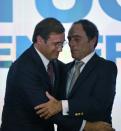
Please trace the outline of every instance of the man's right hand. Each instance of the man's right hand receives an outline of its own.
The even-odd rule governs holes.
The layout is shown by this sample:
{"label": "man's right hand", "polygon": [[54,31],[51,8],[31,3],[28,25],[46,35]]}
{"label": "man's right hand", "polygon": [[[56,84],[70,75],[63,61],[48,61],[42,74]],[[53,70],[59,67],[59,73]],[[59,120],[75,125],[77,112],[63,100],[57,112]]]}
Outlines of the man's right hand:
{"label": "man's right hand", "polygon": [[102,121],[97,121],[99,122],[86,122],[86,124],[84,128],[84,131],[114,131],[116,130],[112,128],[110,124]]}

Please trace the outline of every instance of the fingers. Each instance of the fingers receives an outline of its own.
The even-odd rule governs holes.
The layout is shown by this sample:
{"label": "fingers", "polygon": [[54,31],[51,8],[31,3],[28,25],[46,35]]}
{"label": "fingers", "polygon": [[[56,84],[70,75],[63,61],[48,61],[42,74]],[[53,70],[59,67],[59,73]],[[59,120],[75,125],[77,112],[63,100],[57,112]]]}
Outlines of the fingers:
{"label": "fingers", "polygon": [[52,115],[51,114],[47,114],[44,118],[45,119],[49,119]]}
{"label": "fingers", "polygon": [[111,126],[112,125],[106,122],[101,122],[101,125],[99,131],[114,131],[116,130],[111,127]]}
{"label": "fingers", "polygon": [[43,103],[43,104],[38,105],[35,107],[33,108],[36,110],[46,107],[47,103]]}
{"label": "fingers", "polygon": [[33,108],[37,111],[36,112],[40,117],[44,117],[44,119],[47,119],[52,116],[56,114],[62,110],[62,106],[60,101],[57,100],[47,92],[46,93],[47,98],[48,96],[49,101],[45,103],[39,105]]}
{"label": "fingers", "polygon": [[49,118],[53,115],[53,110],[50,109],[52,108],[49,108],[47,104],[43,104],[42,106],[40,105],[35,107],[36,111],[37,109],[36,114],[39,115],[40,118],[48,119]]}
{"label": "fingers", "polygon": [[48,111],[47,110],[45,111],[39,115],[41,117],[39,118],[44,118],[48,116]]}
{"label": "fingers", "polygon": [[49,100],[54,100],[55,98],[46,91],[46,95]]}
{"label": "fingers", "polygon": [[106,130],[103,131],[115,131],[115,129],[108,125],[108,127],[107,125],[104,129]]}
{"label": "fingers", "polygon": [[84,129],[86,130],[84,131],[114,131],[116,130],[112,128],[111,125],[111,124],[101,121],[96,121],[98,122],[87,122]]}
{"label": "fingers", "polygon": [[52,116],[52,112],[50,112],[47,108],[43,108],[41,109],[36,112],[39,116],[41,118],[47,119],[51,117]]}
{"label": "fingers", "polygon": [[47,111],[47,109],[45,108],[41,108],[43,109],[40,109],[35,113],[39,115]]}

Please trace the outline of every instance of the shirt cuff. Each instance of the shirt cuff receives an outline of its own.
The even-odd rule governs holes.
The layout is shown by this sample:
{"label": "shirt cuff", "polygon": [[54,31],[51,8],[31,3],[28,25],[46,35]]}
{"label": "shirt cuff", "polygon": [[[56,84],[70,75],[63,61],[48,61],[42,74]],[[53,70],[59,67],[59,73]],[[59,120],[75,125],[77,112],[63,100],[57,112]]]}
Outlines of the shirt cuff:
{"label": "shirt cuff", "polygon": [[62,114],[65,115],[70,115],[68,114],[69,110],[68,100],[62,100]]}
{"label": "shirt cuff", "polygon": [[84,128],[86,124],[86,120],[83,120],[82,125],[79,131],[83,131]]}

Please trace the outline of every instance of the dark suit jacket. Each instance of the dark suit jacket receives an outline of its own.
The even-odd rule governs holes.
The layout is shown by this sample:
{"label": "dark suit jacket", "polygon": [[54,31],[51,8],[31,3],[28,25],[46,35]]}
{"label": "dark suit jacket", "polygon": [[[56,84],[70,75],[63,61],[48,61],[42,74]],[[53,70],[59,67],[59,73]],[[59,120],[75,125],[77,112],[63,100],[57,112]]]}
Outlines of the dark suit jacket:
{"label": "dark suit jacket", "polygon": [[[77,80],[70,94],[68,99],[69,101],[69,114],[70,116],[74,116],[82,118],[88,121],[105,121],[111,123],[111,115],[112,107],[114,99],[115,93],[117,70],[116,64],[110,61],[104,59],[95,54],[89,61],[84,68]],[[74,63],[75,62],[72,62],[67,65],[67,73],[73,67]]]}
{"label": "dark suit jacket", "polygon": [[57,61],[54,62],[55,78],[55,88],[52,88],[51,84],[50,83],[49,77],[46,71],[42,61],[40,57],[37,53],[32,45],[29,49],[28,49],[14,62],[10,68],[7,79],[7,84],[5,98],[5,102],[3,110],[2,119],[1,131],[54,131],[53,124],[48,120],[40,119],[36,114],[34,107],[48,100],[46,96],[45,95],[45,91],[49,91],[52,95],[60,97],[59,96],[57,90],[57,88],[59,84],[60,79],[59,74],[63,71],[59,70],[63,65],[61,62]]}

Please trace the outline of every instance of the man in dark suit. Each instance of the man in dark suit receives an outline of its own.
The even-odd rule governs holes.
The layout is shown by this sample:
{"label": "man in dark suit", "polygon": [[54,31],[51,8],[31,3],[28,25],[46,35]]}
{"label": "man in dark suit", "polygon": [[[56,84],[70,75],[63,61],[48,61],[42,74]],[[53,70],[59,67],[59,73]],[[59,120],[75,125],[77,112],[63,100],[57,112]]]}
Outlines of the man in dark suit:
{"label": "man in dark suit", "polygon": [[63,73],[60,67],[64,65],[59,61],[58,60],[54,60],[53,64],[54,68],[53,69],[55,73],[53,79],[54,79],[54,83],[52,83],[47,72],[48,65],[49,61],[52,61],[53,59],[57,59],[60,51],[62,51],[63,44],[65,40],[65,33],[64,35],[65,30],[62,24],[57,20],[53,18],[46,18],[37,24],[33,36],[33,42],[32,46],[28,49],[12,64],[8,73],[6,89],[5,100],[3,109],[2,118],[1,131],[54,131],[54,128],[53,123],[47,120],[42,119],[38,117],[34,109],[35,106],[44,102],[48,101],[48,99],[45,95],[45,91],[52,93],[55,97],[58,96],[57,90],[56,90],[59,85],[60,78],[59,74]]}
{"label": "man in dark suit", "polygon": [[[94,131],[107,131],[112,130],[114,129],[105,127],[104,129],[102,128],[98,125],[94,127],[94,130],[90,125],[92,124],[87,121],[94,122],[99,121],[103,121],[111,124],[112,122],[111,115],[112,109],[115,93],[116,80],[117,72],[117,68],[115,63],[111,61],[103,59],[96,54],[95,49],[96,46],[98,41],[98,31],[96,26],[91,22],[87,20],[80,20],[76,22],[75,22],[70,29],[68,35],[69,44],[72,56],[75,60],[67,65],[66,69],[67,73],[67,79],[65,79],[66,85],[66,96],[65,100],[59,101],[58,101],[48,94],[47,93],[47,97],[51,100],[50,101],[44,104],[37,106],[36,110],[37,109],[39,109],[38,113],[41,117],[45,117],[46,119],[50,117],[59,111],[59,109],[57,109],[57,106],[53,104],[54,102],[60,104],[61,109],[64,115],[74,117],[78,119],[81,118],[83,119],[83,123],[82,126],[85,130]],[[64,127],[63,127],[59,125],[60,130],[64,130]],[[77,63],[81,63],[79,69],[77,70],[79,64]],[[74,123],[70,123],[74,126],[75,126]],[[78,131],[82,130],[83,129],[78,129]],[[44,113],[44,112],[49,112],[45,114]],[[95,125],[97,124],[99,123],[95,123]],[[75,80],[73,79],[78,78]],[[55,106],[56,108],[53,107]]]}

